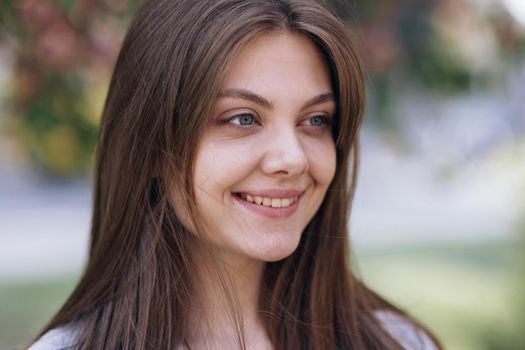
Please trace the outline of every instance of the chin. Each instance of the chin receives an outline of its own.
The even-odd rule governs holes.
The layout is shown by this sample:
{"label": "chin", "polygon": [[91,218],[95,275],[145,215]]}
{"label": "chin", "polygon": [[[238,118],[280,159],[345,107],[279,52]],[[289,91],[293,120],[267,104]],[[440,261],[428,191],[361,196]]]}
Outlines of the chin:
{"label": "chin", "polygon": [[279,242],[274,242],[271,244],[265,244],[264,247],[258,246],[252,255],[252,256],[258,260],[266,262],[273,262],[281,260],[286,258],[293,254],[297,248],[299,244],[299,239],[291,239],[289,240],[279,240]]}

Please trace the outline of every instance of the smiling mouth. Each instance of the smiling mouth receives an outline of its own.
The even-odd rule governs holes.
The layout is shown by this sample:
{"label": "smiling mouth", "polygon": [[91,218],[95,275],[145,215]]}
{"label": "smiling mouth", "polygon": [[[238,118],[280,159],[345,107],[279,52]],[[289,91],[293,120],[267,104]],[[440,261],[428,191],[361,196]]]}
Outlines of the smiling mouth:
{"label": "smiling mouth", "polygon": [[258,205],[263,207],[280,208],[286,208],[291,206],[297,202],[299,196],[295,196],[286,198],[273,198],[269,197],[257,196],[252,195],[243,193],[235,193],[236,196],[243,200],[252,204]]}

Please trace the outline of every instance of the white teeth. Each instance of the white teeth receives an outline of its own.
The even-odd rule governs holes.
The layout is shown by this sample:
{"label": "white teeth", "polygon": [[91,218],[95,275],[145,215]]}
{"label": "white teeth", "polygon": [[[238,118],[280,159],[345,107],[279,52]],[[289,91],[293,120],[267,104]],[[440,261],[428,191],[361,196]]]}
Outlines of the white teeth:
{"label": "white teeth", "polygon": [[253,196],[248,194],[241,194],[241,198],[251,203],[254,203],[258,205],[262,205],[268,207],[279,208],[283,208],[288,207],[295,203],[298,199],[298,196],[287,198],[273,198],[257,196]]}

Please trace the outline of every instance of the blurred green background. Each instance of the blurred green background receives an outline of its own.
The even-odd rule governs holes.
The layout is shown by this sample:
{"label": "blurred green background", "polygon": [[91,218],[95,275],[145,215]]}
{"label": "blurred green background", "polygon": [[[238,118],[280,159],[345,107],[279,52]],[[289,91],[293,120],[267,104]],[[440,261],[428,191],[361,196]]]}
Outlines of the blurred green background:
{"label": "blurred green background", "polygon": [[[443,342],[447,349],[525,349],[525,227],[524,214],[525,150],[525,3],[521,0],[370,0],[338,1],[328,1],[352,29],[367,71],[369,96],[368,117],[363,133],[362,168],[351,222],[355,269],[374,289],[423,321]],[[113,65],[124,33],[141,1],[134,0],[19,0],[0,3],[0,349],[18,348],[29,341],[64,301],[78,278],[85,255],[90,206],[91,176],[98,124]]]}

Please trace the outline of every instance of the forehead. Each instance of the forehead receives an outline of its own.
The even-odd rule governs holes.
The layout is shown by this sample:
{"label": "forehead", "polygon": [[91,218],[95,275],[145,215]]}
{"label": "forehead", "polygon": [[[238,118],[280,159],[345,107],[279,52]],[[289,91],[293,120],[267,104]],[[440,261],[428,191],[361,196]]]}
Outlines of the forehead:
{"label": "forehead", "polygon": [[328,67],[318,47],[305,35],[282,30],[277,30],[260,34],[247,42],[233,59],[224,77],[221,89],[245,89],[269,96],[285,93],[290,96],[295,93],[305,95],[314,95],[331,91],[331,85]]}

